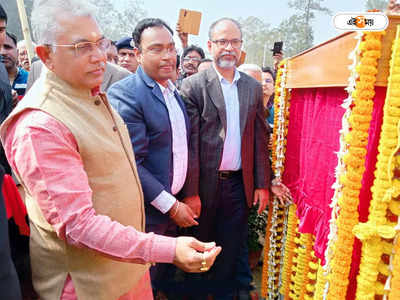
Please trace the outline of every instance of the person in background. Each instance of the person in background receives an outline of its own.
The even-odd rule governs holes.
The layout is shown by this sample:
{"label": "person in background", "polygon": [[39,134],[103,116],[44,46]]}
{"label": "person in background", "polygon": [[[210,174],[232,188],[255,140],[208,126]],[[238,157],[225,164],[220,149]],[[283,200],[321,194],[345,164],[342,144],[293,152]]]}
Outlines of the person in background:
{"label": "person in background", "polygon": [[274,72],[271,68],[267,67],[263,67],[265,68],[262,68],[262,76],[263,98],[263,103],[265,111],[266,119],[270,127],[273,128],[274,124],[274,97],[275,81],[275,77]]}
{"label": "person in background", "polygon": [[[30,71],[31,63],[29,60],[28,53],[25,40],[20,40],[22,41],[18,41],[17,45],[18,55],[18,66],[22,67],[25,70],[29,72]],[[36,45],[34,42],[33,45],[34,49],[36,46]]]}
{"label": "person in background", "polygon": [[107,61],[114,64],[118,64],[118,50],[115,42],[110,40],[110,46],[108,50],[107,51]]}
{"label": "person in background", "polygon": [[183,52],[181,62],[181,71],[178,78],[177,83],[178,90],[180,87],[183,79],[188,77],[198,72],[198,66],[200,63],[201,59],[204,59],[205,55],[203,49],[194,45],[191,45],[183,50]]}
{"label": "person in background", "polygon": [[39,44],[36,49],[38,55],[48,69],[33,86],[0,128],[0,137],[10,162],[26,192],[26,200],[30,223],[30,248],[33,283],[41,300],[67,299],[126,300],[140,299],[147,300],[153,299],[148,270],[151,262],[174,263],[179,267],[192,272],[203,272],[210,267],[221,250],[215,243],[203,243],[193,238],[185,237],[174,238],[143,232],[145,221],[142,189],[137,172],[134,155],[126,125],[116,111],[112,109],[105,94],[100,92],[106,65],[106,52],[110,41],[104,37],[93,15],[94,7],[80,0],[39,0],[34,2],[32,13],[32,27]]}
{"label": "person in background", "polygon": [[11,33],[7,32],[5,41],[2,48],[0,49],[0,53],[2,57],[2,62],[5,66],[7,71],[9,80],[13,91],[13,100],[16,106],[17,101],[21,99],[25,94],[27,83],[29,73],[23,68],[18,66],[18,60],[17,39],[15,35]]}
{"label": "person in background", "polygon": [[138,62],[135,56],[135,55],[132,42],[132,38],[128,37],[125,37],[116,42],[116,46],[118,51],[118,65],[128,70],[133,73],[135,73],[138,66]]}
{"label": "person in background", "polygon": [[198,72],[200,72],[207,69],[212,66],[212,61],[213,63],[212,59],[206,58],[205,58],[201,60],[200,63],[198,67]]}

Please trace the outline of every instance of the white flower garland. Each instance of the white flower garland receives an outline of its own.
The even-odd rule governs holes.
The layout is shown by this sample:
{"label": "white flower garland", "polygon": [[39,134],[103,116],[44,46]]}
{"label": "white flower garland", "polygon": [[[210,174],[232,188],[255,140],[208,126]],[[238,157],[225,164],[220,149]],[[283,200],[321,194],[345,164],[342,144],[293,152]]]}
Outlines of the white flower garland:
{"label": "white flower garland", "polygon": [[[270,243],[268,261],[268,299],[273,300],[277,299],[279,296],[279,288],[281,284],[281,274],[280,269],[283,265],[283,254],[282,252],[284,248],[283,243],[285,239],[284,234],[286,230],[287,220],[287,207],[282,209],[277,198],[273,196],[273,205],[271,213]],[[280,182],[283,171],[285,156],[285,147],[284,143],[285,137],[285,117],[288,111],[288,107],[286,104],[286,98],[287,92],[286,88],[287,68],[287,64],[284,64],[282,71],[281,80],[279,88],[280,93],[279,100],[279,110],[274,112],[278,114],[276,128],[276,152],[275,175],[275,181]],[[282,217],[278,215],[280,211],[284,219],[283,226],[284,226],[283,230],[278,230],[279,225],[282,224],[280,221]],[[281,251],[281,256],[277,262],[276,257],[278,251]]]}

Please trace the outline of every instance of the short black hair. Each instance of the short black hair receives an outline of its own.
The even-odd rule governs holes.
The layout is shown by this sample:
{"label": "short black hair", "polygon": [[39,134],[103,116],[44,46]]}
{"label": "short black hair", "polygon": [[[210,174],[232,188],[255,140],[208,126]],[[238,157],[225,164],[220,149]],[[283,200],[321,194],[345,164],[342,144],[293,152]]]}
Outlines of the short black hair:
{"label": "short black hair", "polygon": [[176,68],[178,71],[180,64],[180,56],[181,55],[177,54]]}
{"label": "short black hair", "polygon": [[275,73],[272,68],[268,67],[262,67],[262,72],[265,73],[270,73],[274,81],[275,81]]}
{"label": "short black hair", "polygon": [[6,32],[6,35],[13,40],[15,46],[17,46],[17,39],[16,35],[13,34],[9,32]]}
{"label": "short black hair", "polygon": [[190,46],[184,49],[182,57],[185,58],[188,53],[192,51],[193,51],[197,52],[200,56],[202,60],[203,59],[205,58],[205,54],[202,48],[195,45],[190,45]]}
{"label": "short black hair", "polygon": [[4,9],[0,3],[0,20],[5,20],[6,24],[8,20],[7,15]]}
{"label": "short black hair", "polygon": [[132,34],[132,37],[136,48],[140,49],[141,37],[142,34],[145,29],[155,27],[165,27],[173,36],[173,32],[172,29],[168,26],[166,22],[158,18],[146,18],[139,21],[139,22],[136,26]]}

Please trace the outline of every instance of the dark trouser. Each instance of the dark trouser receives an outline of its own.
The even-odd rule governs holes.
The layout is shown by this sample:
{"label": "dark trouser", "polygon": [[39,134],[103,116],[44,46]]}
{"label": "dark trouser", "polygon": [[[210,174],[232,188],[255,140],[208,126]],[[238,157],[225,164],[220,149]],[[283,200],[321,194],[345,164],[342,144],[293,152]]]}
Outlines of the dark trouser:
{"label": "dark trouser", "polygon": [[[164,291],[168,289],[168,286],[174,277],[175,273],[175,266],[171,264],[162,263],[158,263],[150,268],[150,274],[152,285],[153,291]],[[153,232],[157,234],[173,237],[177,236],[177,225],[171,220],[168,221],[170,222],[161,224],[146,224],[146,232]]]}
{"label": "dark trouser", "polygon": [[253,280],[253,278],[249,263],[249,259],[248,238],[248,232],[246,232],[245,237],[242,242],[240,252],[238,256],[236,269],[236,280],[238,287],[238,289],[243,290],[249,290],[249,292],[252,288],[251,284]]}
{"label": "dark trouser", "polygon": [[215,241],[217,245],[222,246],[222,251],[217,258],[213,267],[202,276],[204,280],[198,280],[195,275],[197,282],[197,286],[193,290],[195,294],[191,295],[190,299],[197,299],[193,296],[203,293],[209,293],[213,295],[215,300],[229,300],[233,299],[237,285],[235,280],[237,263],[239,255],[242,254],[240,250],[244,241],[246,241],[246,235],[248,228],[248,208],[245,196],[243,180],[241,171],[227,178],[218,179],[217,193],[213,199],[214,207],[202,209],[199,225],[196,236],[205,241]]}

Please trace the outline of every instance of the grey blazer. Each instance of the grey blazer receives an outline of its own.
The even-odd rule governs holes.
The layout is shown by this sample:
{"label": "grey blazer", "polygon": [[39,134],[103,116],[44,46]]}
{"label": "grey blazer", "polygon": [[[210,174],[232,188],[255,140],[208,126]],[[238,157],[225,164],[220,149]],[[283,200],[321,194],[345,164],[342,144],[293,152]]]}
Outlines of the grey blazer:
{"label": "grey blazer", "polygon": [[[191,76],[183,80],[181,91],[191,123],[191,134],[189,148],[189,165],[187,178],[183,190],[184,196],[199,195],[205,209],[213,207],[213,199],[216,193],[217,173],[222,157],[224,143],[227,124],[225,104],[221,86],[215,69],[212,67],[206,70]],[[254,189],[263,188],[269,188],[271,172],[268,157],[267,142],[268,138],[263,106],[263,96],[261,84],[254,79],[244,73],[240,72],[240,78],[237,82],[240,110],[241,154],[243,179],[247,203],[250,207],[253,202]]]}
{"label": "grey blazer", "polygon": [[[122,79],[131,74],[131,72],[117,65],[107,62],[106,64],[106,68],[103,81],[101,85],[101,91],[106,92],[109,87],[114,83]],[[36,60],[31,66],[28,78],[26,91],[28,91],[36,80],[38,79],[40,75],[42,70],[43,64],[41,60]]]}

